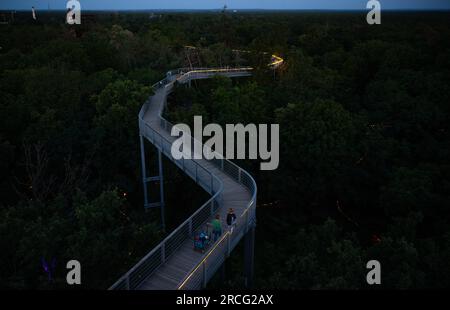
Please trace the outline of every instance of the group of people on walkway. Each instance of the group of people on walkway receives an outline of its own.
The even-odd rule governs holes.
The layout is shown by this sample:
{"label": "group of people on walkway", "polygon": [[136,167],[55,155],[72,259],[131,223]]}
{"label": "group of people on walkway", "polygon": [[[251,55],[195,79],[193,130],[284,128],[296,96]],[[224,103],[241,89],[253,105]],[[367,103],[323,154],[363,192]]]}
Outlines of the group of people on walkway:
{"label": "group of people on walkway", "polygon": [[[214,219],[210,224],[211,227],[212,225],[212,231],[214,239],[214,242],[218,240],[218,239],[222,234],[222,224],[221,219],[219,214],[217,214]],[[229,233],[233,233],[234,228],[236,225],[236,220],[237,218],[232,207],[228,211],[226,218],[226,222]]]}

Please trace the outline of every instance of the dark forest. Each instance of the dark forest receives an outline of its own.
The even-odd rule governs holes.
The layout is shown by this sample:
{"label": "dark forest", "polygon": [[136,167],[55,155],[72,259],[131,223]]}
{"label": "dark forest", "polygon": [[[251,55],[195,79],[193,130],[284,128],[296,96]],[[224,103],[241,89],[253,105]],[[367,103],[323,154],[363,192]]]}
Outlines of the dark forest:
{"label": "dark forest", "polygon": [[[0,287],[19,289],[65,288],[65,262],[75,257],[83,263],[83,288],[106,289],[209,197],[168,161],[164,161],[167,229],[162,231],[159,210],[144,211],[143,205],[137,116],[142,105],[153,92],[150,86],[164,78],[168,70],[189,66],[210,67],[253,65],[256,69],[254,76],[242,79],[217,78],[194,83],[189,87],[179,85],[169,98],[166,116],[171,122],[192,123],[194,115],[202,115],[205,121],[219,123],[280,123],[280,167],[274,171],[259,171],[259,161],[239,161],[255,178],[258,190],[254,286],[258,288],[313,289],[368,289],[366,262],[374,258],[383,264],[383,288],[445,288],[450,286],[450,26],[449,13],[385,13],[382,25],[369,26],[363,13],[298,13],[172,13],[151,15],[144,13],[91,13],[85,24],[75,27],[64,24],[64,16],[44,13],[39,22],[19,13],[13,23],[0,26]],[[225,287],[242,288],[242,248],[238,247],[227,263]],[[55,279],[50,282],[40,266],[43,259],[56,261]],[[274,71],[267,67],[268,57],[263,51],[282,56],[285,63]],[[156,152],[150,150],[149,167],[156,169]],[[208,284],[212,288],[217,287],[221,278]],[[245,54],[235,53],[237,49],[252,51]],[[196,46],[195,52],[185,46]]]}

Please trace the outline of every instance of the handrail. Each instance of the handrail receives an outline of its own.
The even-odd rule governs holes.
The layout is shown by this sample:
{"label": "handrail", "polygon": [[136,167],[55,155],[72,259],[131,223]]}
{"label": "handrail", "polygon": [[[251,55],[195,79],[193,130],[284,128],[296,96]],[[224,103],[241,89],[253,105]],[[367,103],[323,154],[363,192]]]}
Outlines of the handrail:
{"label": "handrail", "polygon": [[[191,160],[195,166],[196,181],[197,177],[198,167],[204,170],[211,180],[211,184],[208,191],[208,186],[201,185],[213,196],[206,202],[161,242],[146,255],[114,284],[109,289],[133,289],[137,287],[172,255],[181,244],[178,239],[180,235],[184,241],[187,237],[184,231],[187,227],[189,237],[194,230],[204,224],[204,221],[194,226],[194,220],[209,206],[210,216],[206,216],[206,221],[219,208],[214,208],[216,203],[220,207],[222,204],[223,183],[216,175],[205,168],[195,160]],[[247,188],[252,194],[251,198],[244,212],[238,221],[242,221],[245,215],[245,223],[244,230],[240,229],[239,233],[233,233],[234,240],[232,240],[228,232],[210,249],[204,259],[190,271],[177,288],[182,289],[196,273],[202,264],[206,271],[206,262],[227,237],[229,247],[227,250],[228,255],[235,242],[240,240],[239,236],[248,230],[249,220],[253,220],[255,212],[257,188],[256,183],[249,173],[232,162],[224,158],[222,154],[212,151],[210,147],[208,151],[213,153],[216,159],[210,161],[221,170],[232,177],[240,184]],[[184,71],[185,67],[167,72],[167,77],[152,86],[156,90],[161,87],[172,88],[175,81],[179,81],[186,76],[188,80],[196,78],[193,75],[200,73],[211,74],[237,72],[246,72],[254,70],[250,67],[242,68],[198,68]],[[138,117],[140,130],[145,136],[165,153],[170,159],[171,157],[170,150],[165,152],[164,143],[171,145],[171,142],[165,138],[144,121],[144,117],[149,105],[148,100],[141,109]],[[162,116],[165,105],[163,104],[158,116],[160,122],[164,124],[165,130],[174,126]],[[166,253],[173,239],[179,242],[168,256]],[[211,272],[203,277],[202,285],[203,287],[214,271],[212,267]],[[189,175],[189,169],[185,167],[185,161],[183,160],[182,169]],[[214,191],[214,179],[219,185],[218,189]],[[143,269],[142,274],[134,275],[141,268]],[[249,216],[251,210],[251,219]],[[237,175],[232,175],[232,172]]]}

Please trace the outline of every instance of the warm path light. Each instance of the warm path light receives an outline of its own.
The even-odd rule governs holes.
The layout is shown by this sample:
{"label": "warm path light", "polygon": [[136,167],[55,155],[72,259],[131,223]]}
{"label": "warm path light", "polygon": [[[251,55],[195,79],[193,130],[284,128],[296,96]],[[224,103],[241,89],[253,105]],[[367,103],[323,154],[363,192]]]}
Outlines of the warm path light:
{"label": "warm path light", "polygon": [[[271,61],[268,65],[270,67],[274,69],[278,68],[280,66],[284,63],[284,59],[272,53],[271,58],[272,56]],[[250,53],[252,52],[248,50],[244,50],[234,49],[231,51],[239,53]],[[197,47],[189,45],[185,45],[184,47],[188,49],[198,49]],[[208,70],[202,70],[200,71],[190,71],[193,72],[208,72]],[[248,70],[253,70],[253,68],[244,68]],[[269,54],[266,52],[262,53],[265,54]],[[219,70],[213,70],[216,71],[221,71]]]}
{"label": "warm path light", "polygon": [[283,64],[284,63],[284,59],[278,56],[274,55],[272,55],[272,60],[270,64],[268,65],[271,67],[276,68]]}

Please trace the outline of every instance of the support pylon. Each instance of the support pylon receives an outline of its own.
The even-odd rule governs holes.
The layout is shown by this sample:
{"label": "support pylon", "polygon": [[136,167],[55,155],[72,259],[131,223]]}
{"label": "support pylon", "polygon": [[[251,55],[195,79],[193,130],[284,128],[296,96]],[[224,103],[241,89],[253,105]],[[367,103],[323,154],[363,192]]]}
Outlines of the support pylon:
{"label": "support pylon", "polygon": [[[144,140],[143,136],[140,136],[141,158],[141,164],[143,185],[144,199],[144,208],[147,209],[156,208],[160,207],[161,217],[162,229],[165,230],[165,207],[164,196],[163,173],[162,158],[162,154],[160,150],[158,150],[158,176],[147,177],[146,163],[145,158],[145,149]],[[154,202],[150,203],[148,195],[148,182],[159,182],[160,188],[160,202]]]}
{"label": "support pylon", "polygon": [[253,286],[254,266],[254,248],[255,232],[255,228],[253,225],[248,231],[245,236],[244,239],[244,270],[245,284],[246,288],[250,288]]}

